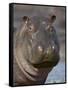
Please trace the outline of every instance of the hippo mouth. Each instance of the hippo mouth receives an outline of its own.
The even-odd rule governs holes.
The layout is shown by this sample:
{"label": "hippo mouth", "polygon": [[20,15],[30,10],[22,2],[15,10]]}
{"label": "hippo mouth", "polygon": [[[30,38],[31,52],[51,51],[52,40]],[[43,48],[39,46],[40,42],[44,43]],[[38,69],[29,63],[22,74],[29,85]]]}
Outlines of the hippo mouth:
{"label": "hippo mouth", "polygon": [[47,68],[52,67],[57,65],[58,61],[53,61],[49,62],[51,61],[45,61],[47,62],[43,62],[38,64],[33,64],[34,67],[39,68]]}
{"label": "hippo mouth", "polygon": [[59,55],[57,53],[56,55],[50,56],[43,56],[40,61],[39,59],[38,62],[32,63],[31,63],[34,67],[39,68],[46,68],[53,67],[57,65],[59,61]]}
{"label": "hippo mouth", "polygon": [[55,61],[45,61],[38,64],[33,64],[34,67],[39,68],[44,68],[53,67],[57,65],[59,59]]}

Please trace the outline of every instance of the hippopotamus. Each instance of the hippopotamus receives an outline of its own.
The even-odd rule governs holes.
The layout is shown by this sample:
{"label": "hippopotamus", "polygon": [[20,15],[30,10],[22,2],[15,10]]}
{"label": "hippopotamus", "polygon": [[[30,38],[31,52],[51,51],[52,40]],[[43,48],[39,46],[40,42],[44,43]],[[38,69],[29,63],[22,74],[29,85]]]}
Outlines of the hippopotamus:
{"label": "hippopotamus", "polygon": [[56,66],[58,64],[60,56],[59,55],[59,43],[55,28],[54,29],[54,24],[53,24],[56,19],[56,16],[54,15],[52,15],[48,18],[40,16],[39,18],[39,16],[35,16],[31,17],[25,16],[22,17],[21,27],[18,29],[20,30],[16,30],[13,37],[14,38],[13,41],[14,39],[13,43],[14,41],[13,50],[14,54],[13,55],[14,60],[13,63],[14,61],[13,68],[13,75],[14,75],[13,77],[14,85],[35,85],[44,84],[46,81],[48,75],[55,65]]}

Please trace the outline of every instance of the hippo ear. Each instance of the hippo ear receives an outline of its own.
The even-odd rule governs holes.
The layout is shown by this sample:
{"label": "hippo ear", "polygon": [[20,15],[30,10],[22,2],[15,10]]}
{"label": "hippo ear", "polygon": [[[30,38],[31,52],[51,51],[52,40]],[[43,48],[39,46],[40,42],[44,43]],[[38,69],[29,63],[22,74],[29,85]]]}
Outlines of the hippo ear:
{"label": "hippo ear", "polygon": [[50,22],[51,24],[54,23],[55,19],[56,21],[56,16],[54,15],[53,14],[50,18]]}
{"label": "hippo ear", "polygon": [[56,19],[56,16],[54,15],[50,15],[50,16],[47,21],[48,24],[47,25],[46,29],[50,30],[50,29],[52,25]]}
{"label": "hippo ear", "polygon": [[29,17],[27,16],[25,16],[22,18],[23,22],[29,21]]}

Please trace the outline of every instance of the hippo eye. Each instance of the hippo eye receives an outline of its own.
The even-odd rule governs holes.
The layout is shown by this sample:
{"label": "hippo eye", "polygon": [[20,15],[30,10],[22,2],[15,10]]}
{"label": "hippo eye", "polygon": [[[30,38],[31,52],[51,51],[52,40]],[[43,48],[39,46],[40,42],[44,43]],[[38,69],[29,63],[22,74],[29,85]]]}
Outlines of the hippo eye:
{"label": "hippo eye", "polygon": [[29,31],[32,32],[36,32],[36,30],[34,26],[34,25],[31,24],[29,27]]}
{"label": "hippo eye", "polygon": [[33,30],[33,26],[31,24],[29,27],[29,31],[32,31]]}
{"label": "hippo eye", "polygon": [[29,27],[30,31],[32,28],[33,27]]}
{"label": "hippo eye", "polygon": [[49,25],[46,27],[46,31],[47,30],[51,32],[53,32],[53,27]]}
{"label": "hippo eye", "polygon": [[50,26],[50,31],[53,32],[53,28],[51,27]]}

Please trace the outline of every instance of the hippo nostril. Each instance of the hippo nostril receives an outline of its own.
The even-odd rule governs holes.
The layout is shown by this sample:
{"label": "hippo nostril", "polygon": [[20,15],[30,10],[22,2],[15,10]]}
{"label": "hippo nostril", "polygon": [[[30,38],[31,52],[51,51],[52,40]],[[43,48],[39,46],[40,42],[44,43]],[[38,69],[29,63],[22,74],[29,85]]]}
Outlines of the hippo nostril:
{"label": "hippo nostril", "polygon": [[58,50],[56,46],[52,46],[52,50],[54,53],[58,53]]}
{"label": "hippo nostril", "polygon": [[49,46],[49,48],[47,50],[47,54],[50,54],[55,52],[55,46]]}
{"label": "hippo nostril", "polygon": [[53,49],[56,49],[54,48],[56,47],[52,46]]}
{"label": "hippo nostril", "polygon": [[52,50],[55,51],[55,46],[52,46]]}

